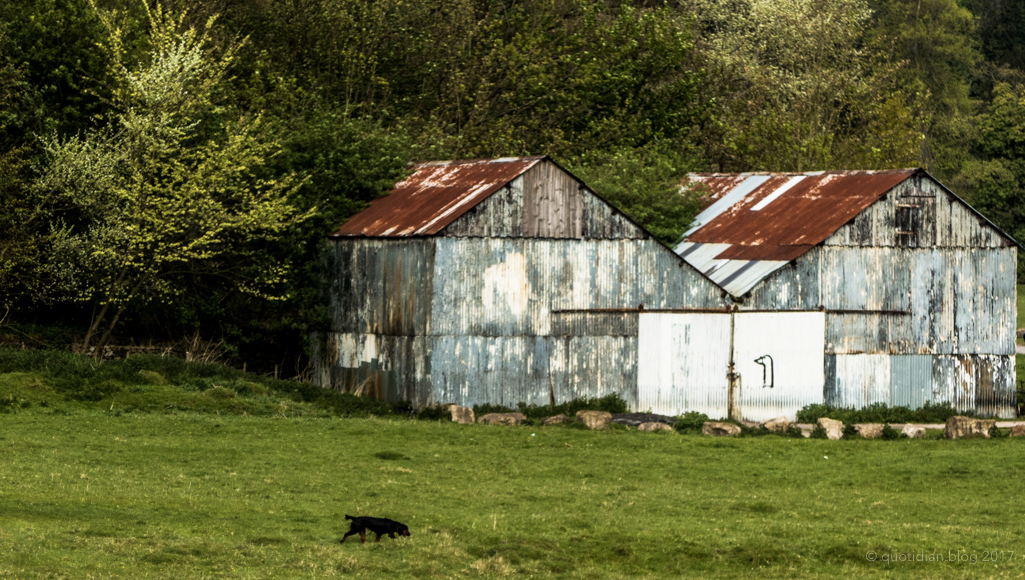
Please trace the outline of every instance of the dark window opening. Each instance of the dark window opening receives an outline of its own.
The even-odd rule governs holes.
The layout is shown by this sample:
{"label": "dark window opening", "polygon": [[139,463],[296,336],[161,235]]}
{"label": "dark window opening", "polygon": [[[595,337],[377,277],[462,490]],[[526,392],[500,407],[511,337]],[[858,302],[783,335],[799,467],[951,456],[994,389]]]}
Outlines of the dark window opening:
{"label": "dark window opening", "polygon": [[898,246],[916,247],[921,233],[921,210],[920,206],[908,204],[898,204],[896,208],[896,241]]}

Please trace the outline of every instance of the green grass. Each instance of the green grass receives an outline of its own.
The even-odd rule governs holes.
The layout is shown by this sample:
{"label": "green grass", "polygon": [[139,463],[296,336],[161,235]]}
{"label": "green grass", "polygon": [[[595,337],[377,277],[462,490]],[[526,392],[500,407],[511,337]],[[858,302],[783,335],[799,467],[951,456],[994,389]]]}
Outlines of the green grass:
{"label": "green grass", "polygon": [[[0,423],[0,578],[486,578],[511,577],[564,578],[912,577],[949,578],[1018,577],[1025,572],[1021,493],[1023,440],[829,441],[766,437],[729,440],[623,430],[597,432],[559,427],[497,427],[383,418],[346,418],[271,414],[260,417],[176,411],[119,413],[94,401],[5,406]],[[389,516],[411,526],[413,537],[362,545],[352,539],[339,546],[345,514]],[[883,554],[974,554],[979,561],[992,550],[1016,551],[1013,561],[995,563],[881,562]],[[27,372],[0,375],[0,393],[10,401],[47,395],[45,378]],[[865,559],[871,549],[880,560]]]}

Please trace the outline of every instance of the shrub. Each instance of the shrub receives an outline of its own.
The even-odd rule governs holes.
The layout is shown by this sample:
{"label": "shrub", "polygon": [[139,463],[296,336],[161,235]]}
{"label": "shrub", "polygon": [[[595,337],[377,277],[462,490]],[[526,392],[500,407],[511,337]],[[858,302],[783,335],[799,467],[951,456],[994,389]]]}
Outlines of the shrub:
{"label": "shrub", "polygon": [[444,420],[451,421],[451,413],[448,408],[438,407],[425,407],[416,413],[416,419],[420,420],[435,421],[442,421]]}
{"label": "shrub", "polygon": [[901,433],[887,424],[883,428],[881,436],[882,440],[895,440],[900,438]]}
{"label": "shrub", "polygon": [[828,439],[828,435],[825,429],[820,425],[816,425],[810,434],[810,438],[815,439]]}
{"label": "shrub", "polygon": [[679,417],[673,426],[675,430],[683,434],[688,434],[701,433],[704,423],[710,420],[708,416],[700,412],[690,411]]}
{"label": "shrub", "polygon": [[509,413],[514,412],[514,410],[506,406],[490,404],[485,404],[481,405],[474,405],[473,409],[475,417],[480,417],[487,414],[494,413]]}

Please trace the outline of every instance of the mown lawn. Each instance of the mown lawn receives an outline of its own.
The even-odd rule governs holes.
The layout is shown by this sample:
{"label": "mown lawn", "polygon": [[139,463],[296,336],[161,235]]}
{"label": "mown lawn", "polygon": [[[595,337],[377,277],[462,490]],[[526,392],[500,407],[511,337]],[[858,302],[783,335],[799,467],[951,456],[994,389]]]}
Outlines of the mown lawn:
{"label": "mown lawn", "polygon": [[[132,414],[33,407],[0,416],[0,577],[7,578],[428,578],[523,577],[552,578],[928,577],[933,578],[1019,577],[1025,573],[1022,489],[1024,440],[828,441],[768,437],[730,440],[628,431],[593,432],[561,427],[484,427],[408,420],[223,416],[212,414]],[[352,539],[339,546],[344,514],[389,516],[410,525],[413,537],[362,545]],[[977,562],[883,562],[883,558],[955,556],[959,553]],[[993,551],[1005,561],[982,562]]]}

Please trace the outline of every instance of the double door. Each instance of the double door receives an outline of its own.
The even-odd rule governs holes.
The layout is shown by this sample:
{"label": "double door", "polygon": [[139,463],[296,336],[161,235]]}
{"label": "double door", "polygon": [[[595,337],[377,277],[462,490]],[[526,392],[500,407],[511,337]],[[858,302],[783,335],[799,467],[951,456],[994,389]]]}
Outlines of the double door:
{"label": "double door", "polygon": [[793,420],[798,410],[811,403],[823,403],[825,314],[821,312],[653,313],[639,314],[638,363],[638,409],[674,416],[689,411],[698,411],[714,419],[727,417],[749,421],[761,421],[783,415]]}

